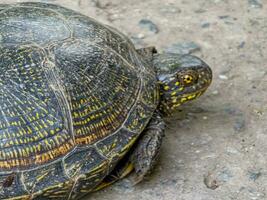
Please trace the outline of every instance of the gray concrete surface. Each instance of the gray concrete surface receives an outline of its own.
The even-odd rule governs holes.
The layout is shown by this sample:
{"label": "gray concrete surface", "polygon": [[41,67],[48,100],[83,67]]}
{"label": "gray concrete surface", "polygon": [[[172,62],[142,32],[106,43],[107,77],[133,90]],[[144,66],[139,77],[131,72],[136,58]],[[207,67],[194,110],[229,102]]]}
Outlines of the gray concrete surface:
{"label": "gray concrete surface", "polygon": [[[168,127],[161,154],[160,160],[153,174],[145,181],[134,187],[126,187],[124,182],[120,182],[111,187],[88,196],[85,200],[122,200],[126,199],[133,200],[267,200],[267,41],[267,0],[261,0],[112,0],[48,0],[43,2],[57,3],[81,12],[102,22],[113,26],[132,38],[137,47],[143,46],[154,45],[161,51],[191,52],[203,58],[212,68],[214,72],[214,80],[212,85],[205,95],[196,101],[182,107],[180,112],[167,120]],[[21,2],[13,0],[0,0],[1,3]],[[153,22],[144,23],[144,19]]]}

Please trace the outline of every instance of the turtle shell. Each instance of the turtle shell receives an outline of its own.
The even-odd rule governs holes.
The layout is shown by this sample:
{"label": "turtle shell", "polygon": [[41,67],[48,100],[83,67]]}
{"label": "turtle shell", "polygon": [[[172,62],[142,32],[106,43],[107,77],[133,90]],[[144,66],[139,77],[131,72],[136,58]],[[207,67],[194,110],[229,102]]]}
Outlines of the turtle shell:
{"label": "turtle shell", "polygon": [[71,10],[56,5],[41,3],[20,3],[0,6],[0,153],[0,194],[0,199],[73,199],[89,192],[96,187],[130,148],[147,124],[158,104],[158,90],[154,70],[137,54],[133,45],[125,36],[113,28],[103,25],[88,17]]}

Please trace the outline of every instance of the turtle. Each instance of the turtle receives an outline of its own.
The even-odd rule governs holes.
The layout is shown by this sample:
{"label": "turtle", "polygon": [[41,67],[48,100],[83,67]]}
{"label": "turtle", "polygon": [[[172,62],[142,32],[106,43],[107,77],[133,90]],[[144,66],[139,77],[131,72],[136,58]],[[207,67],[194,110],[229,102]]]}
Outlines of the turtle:
{"label": "turtle", "polygon": [[205,92],[212,80],[212,72],[210,67],[199,58],[191,55],[181,55],[173,53],[158,53],[155,47],[149,47],[137,49],[129,38],[116,29],[98,22],[92,18],[56,4],[25,2],[24,3],[4,4],[0,5],[0,199],[18,200],[27,199],[78,199],[91,192],[96,191],[112,183],[125,177],[131,173],[137,183],[144,179],[152,170],[158,158],[160,148],[165,131],[164,117],[172,114],[180,105],[197,98]]}

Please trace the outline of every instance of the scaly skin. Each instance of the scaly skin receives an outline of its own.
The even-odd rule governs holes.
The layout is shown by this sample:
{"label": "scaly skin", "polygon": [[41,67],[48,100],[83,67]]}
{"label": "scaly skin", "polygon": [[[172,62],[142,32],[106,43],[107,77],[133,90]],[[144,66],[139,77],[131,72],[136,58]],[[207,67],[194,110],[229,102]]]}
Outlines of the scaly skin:
{"label": "scaly skin", "polygon": [[190,55],[182,55],[167,53],[169,54],[155,54],[153,57],[153,64],[155,67],[157,72],[160,88],[160,95],[161,97],[159,109],[166,114],[170,114],[174,112],[176,108],[185,103],[192,100],[196,99],[204,93],[211,83],[212,79],[212,72],[208,65],[200,59],[194,56]]}

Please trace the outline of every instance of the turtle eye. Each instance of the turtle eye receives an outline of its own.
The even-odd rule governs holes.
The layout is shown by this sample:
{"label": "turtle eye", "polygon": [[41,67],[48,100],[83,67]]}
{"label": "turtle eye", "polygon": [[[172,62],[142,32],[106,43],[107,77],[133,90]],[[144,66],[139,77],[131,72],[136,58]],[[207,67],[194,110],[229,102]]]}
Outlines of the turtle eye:
{"label": "turtle eye", "polygon": [[182,83],[183,81],[184,85],[191,85],[195,83],[196,83],[197,79],[197,76],[193,73],[186,73],[188,74],[184,74],[181,78],[182,78]]}

